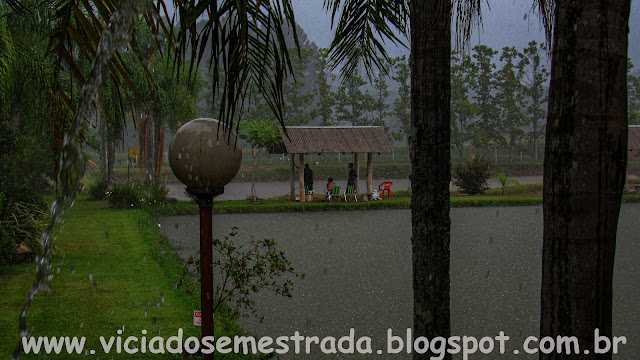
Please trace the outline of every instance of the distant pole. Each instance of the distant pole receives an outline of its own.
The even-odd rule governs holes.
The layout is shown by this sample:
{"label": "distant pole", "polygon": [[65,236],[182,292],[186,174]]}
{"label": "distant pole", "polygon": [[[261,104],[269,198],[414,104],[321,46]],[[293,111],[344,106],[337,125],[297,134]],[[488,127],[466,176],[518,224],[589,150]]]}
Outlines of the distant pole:
{"label": "distant pole", "polygon": [[305,202],[305,192],[304,185],[305,187],[304,180],[304,154],[300,152],[299,157],[299,182],[300,202]]}
{"label": "distant pole", "polygon": [[354,153],[354,165],[356,172],[355,190],[358,195],[359,191],[359,179],[360,181],[359,172],[359,167],[360,169],[359,162],[359,157],[360,153]]}
{"label": "distant pole", "polygon": [[295,201],[295,156],[294,154],[290,154],[290,199],[291,201]]}
{"label": "distant pole", "polygon": [[372,184],[373,170],[373,154],[369,152],[369,156],[367,158],[367,193],[370,194],[373,192]]}

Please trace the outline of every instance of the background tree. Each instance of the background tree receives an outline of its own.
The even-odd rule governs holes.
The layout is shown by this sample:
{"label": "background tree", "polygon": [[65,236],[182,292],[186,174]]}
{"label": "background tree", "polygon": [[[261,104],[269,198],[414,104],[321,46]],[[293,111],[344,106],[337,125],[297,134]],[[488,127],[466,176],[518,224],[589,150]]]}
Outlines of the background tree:
{"label": "background tree", "polygon": [[546,110],[544,106],[547,102],[547,98],[548,92],[545,85],[547,84],[549,73],[545,65],[541,60],[541,53],[544,49],[544,45],[539,45],[534,41],[530,41],[528,47],[524,49],[524,53],[526,61],[525,70],[523,80],[525,89],[524,90],[529,99],[529,104],[526,109],[530,125],[529,136],[534,144],[534,160],[539,161],[539,140],[544,132],[544,125]]}
{"label": "background tree", "polygon": [[634,66],[630,59],[628,63],[627,81],[628,93],[628,120],[629,124],[640,124],[640,77],[636,71],[636,74],[632,71]]}
{"label": "background tree", "polygon": [[410,144],[411,104],[411,87],[410,80],[411,70],[407,59],[405,55],[393,59],[393,64],[394,70],[392,78],[398,83],[398,93],[393,105],[394,114],[401,127],[402,133],[407,137],[407,144]]}
{"label": "background tree", "polygon": [[494,147],[497,153],[497,144],[503,140],[497,126],[499,110],[497,107],[495,99],[495,88],[496,86],[494,73],[496,66],[493,61],[493,57],[498,52],[485,45],[478,45],[473,48],[474,70],[476,76],[472,85],[475,90],[474,99],[478,107],[478,121],[474,123],[473,134],[474,142],[484,148],[486,154],[488,154],[489,143],[493,143]]}
{"label": "background tree", "polygon": [[314,90],[317,100],[317,107],[315,114],[320,117],[322,126],[329,126],[334,125],[333,114],[333,108],[336,102],[335,96],[332,90],[332,84],[335,80],[335,76],[332,72],[328,64],[328,49],[322,48],[318,50],[318,57],[315,63],[315,75]]}
{"label": "background tree", "polygon": [[525,96],[522,82],[524,65],[525,67],[524,55],[517,51],[516,47],[504,47],[499,60],[504,64],[496,73],[496,94],[495,98],[499,109],[500,118],[497,130],[508,136],[507,143],[509,150],[509,160],[513,162],[513,150],[516,143],[521,140],[524,135],[525,117],[523,112]]}
{"label": "background tree", "polygon": [[[598,0],[556,0],[548,116],[546,132],[544,167],[544,234],[542,259],[541,336],[557,336],[570,334],[577,337],[580,344],[593,344],[595,329],[599,329],[601,336],[612,337],[612,312],[613,278],[618,220],[626,174],[628,131],[627,102],[627,59],[630,0],[612,0],[605,3]],[[540,355],[540,359],[611,359],[613,354],[592,354],[556,354]]]}
{"label": "background tree", "polygon": [[252,173],[252,180],[251,195],[254,202],[257,201],[257,197],[255,187],[255,176],[257,169],[257,163],[255,160],[259,153],[265,150],[271,152],[282,146],[282,135],[276,124],[268,120],[252,120],[242,123],[239,137],[248,142],[251,146],[254,159]]}
{"label": "background tree", "polygon": [[[300,48],[300,56],[294,56],[292,60],[293,70],[293,76],[285,83],[283,88],[284,94],[284,99],[286,107],[285,118],[285,124],[291,126],[295,126],[308,124],[311,119],[309,104],[313,102],[314,95],[312,91],[305,91],[305,87],[310,89],[313,88],[313,84],[305,84],[305,79],[307,78],[313,81],[313,76],[308,76],[311,59],[313,55],[313,49],[306,47]],[[293,53],[295,49],[288,50]]]}
{"label": "background tree", "polygon": [[387,80],[389,76],[388,72],[389,70],[389,62],[385,62],[385,68],[379,70],[377,74],[373,79],[372,83],[375,96],[373,100],[371,109],[374,116],[371,125],[380,126],[388,138],[392,139],[392,135],[386,121],[390,114],[387,103],[390,93],[388,89],[389,87]]}
{"label": "background tree", "polygon": [[366,91],[361,90],[367,83],[357,70],[353,75],[347,78],[339,85],[334,97],[336,98],[336,117],[340,122],[347,123],[353,126],[358,126],[369,125],[370,121],[364,115],[372,109],[373,97]]}
{"label": "background tree", "polygon": [[451,138],[452,143],[459,153],[459,160],[462,160],[465,142],[472,140],[468,130],[474,117],[475,117],[478,110],[476,104],[470,101],[470,87],[473,82],[474,70],[474,66],[470,56],[463,55],[460,59],[458,53],[453,53],[452,57],[451,74]]}

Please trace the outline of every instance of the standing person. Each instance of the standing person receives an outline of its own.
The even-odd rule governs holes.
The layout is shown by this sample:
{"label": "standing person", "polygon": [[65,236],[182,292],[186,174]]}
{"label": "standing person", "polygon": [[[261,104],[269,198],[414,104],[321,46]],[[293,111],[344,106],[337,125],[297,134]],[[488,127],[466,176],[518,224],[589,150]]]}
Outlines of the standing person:
{"label": "standing person", "polygon": [[349,166],[349,172],[348,176],[347,187],[352,186],[352,185],[355,186],[355,182],[357,178],[357,174],[353,163],[349,163],[348,168]]}
{"label": "standing person", "polygon": [[313,171],[310,169],[309,164],[305,164],[304,173],[304,184],[307,188],[309,193],[313,193]]}

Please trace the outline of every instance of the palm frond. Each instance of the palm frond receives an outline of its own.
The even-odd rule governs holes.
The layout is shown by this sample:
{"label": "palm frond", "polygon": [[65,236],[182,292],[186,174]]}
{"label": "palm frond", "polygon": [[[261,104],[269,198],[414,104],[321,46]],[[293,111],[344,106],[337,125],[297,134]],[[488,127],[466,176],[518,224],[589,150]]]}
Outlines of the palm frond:
{"label": "palm frond", "polygon": [[[289,52],[285,39],[285,29],[292,29],[296,47],[299,48],[293,11],[290,0],[224,0],[219,4],[214,0],[202,0],[195,3],[177,3],[177,16],[171,19],[172,23],[179,19],[180,27],[178,34],[167,34],[175,46],[176,55],[174,59],[177,67],[189,66],[189,76],[200,63],[206,54],[205,49],[210,47],[210,60],[209,65],[213,79],[213,96],[221,99],[220,111],[218,116],[222,124],[232,128],[241,120],[246,100],[254,90],[262,95],[280,123],[284,125],[284,101],[282,88],[285,78],[294,74]],[[197,20],[205,15],[209,16],[199,32],[197,26]],[[164,6],[160,0],[160,6]]]}
{"label": "palm frond", "polygon": [[[107,24],[116,10],[118,4],[118,0],[46,0],[43,5],[56,10],[52,20],[55,25],[50,35],[48,56],[53,59],[55,68],[54,73],[52,130],[55,143],[61,143],[59,136],[63,134],[74,116],[76,108],[74,95],[71,91],[75,82],[80,89],[86,80],[86,65],[93,62],[96,56],[98,44]],[[117,50],[105,65],[116,85],[125,84],[136,94],[135,89],[119,52]],[[158,9],[155,5],[144,17],[150,29],[154,29],[158,26],[155,20]],[[70,74],[67,85],[63,84],[61,74],[67,70]],[[139,57],[139,61],[145,61],[143,57]]]}
{"label": "palm frond", "polygon": [[384,69],[384,64],[389,60],[385,47],[385,41],[388,40],[395,44],[405,45],[400,36],[407,37],[408,32],[409,12],[408,0],[394,1],[370,0],[345,0],[343,5],[343,0],[325,0],[324,6],[332,15],[332,27],[334,26],[336,17],[340,14],[337,24],[335,37],[330,47],[332,58],[331,64],[334,69],[342,64],[342,79],[352,76],[360,64],[363,63],[368,76],[372,77],[374,68]]}
{"label": "palm frond", "polygon": [[453,12],[455,10],[456,28],[455,47],[457,51],[463,52],[467,49],[473,28],[482,29],[482,5],[485,1],[490,11],[490,5],[488,0],[454,0]]}
{"label": "palm frond", "polygon": [[532,7],[532,12],[537,8],[541,21],[545,30],[545,34],[547,46],[546,49],[551,49],[552,40],[553,36],[553,26],[555,19],[555,10],[556,0],[534,0]]}

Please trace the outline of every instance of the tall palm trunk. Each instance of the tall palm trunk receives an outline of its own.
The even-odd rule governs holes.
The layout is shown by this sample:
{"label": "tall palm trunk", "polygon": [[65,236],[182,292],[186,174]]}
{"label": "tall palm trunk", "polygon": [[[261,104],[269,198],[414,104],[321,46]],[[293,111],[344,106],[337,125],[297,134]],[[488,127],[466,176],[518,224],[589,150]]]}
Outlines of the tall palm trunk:
{"label": "tall palm trunk", "polygon": [[[414,337],[423,336],[432,339],[436,336],[448,337],[450,333],[450,279],[449,275],[450,255],[450,204],[449,200],[450,162],[450,65],[451,43],[451,0],[446,0],[411,1],[411,48],[413,61],[412,66],[411,111],[411,134],[410,149],[412,168],[410,179],[412,188],[411,210],[412,214],[412,248],[414,307]],[[429,353],[412,355],[414,359],[426,359],[434,355],[429,348]]]}
{"label": "tall palm trunk", "polygon": [[[557,0],[549,105],[544,164],[544,238],[542,267],[541,336],[569,335],[578,337],[581,352],[577,355],[543,354],[540,359],[611,359],[611,353],[598,355],[593,352],[594,329],[599,329],[601,336],[612,337],[612,309],[613,275],[617,225],[625,176],[627,149],[627,90],[626,86],[627,38],[630,0]],[[583,353],[583,349],[591,350],[588,355]]]}

